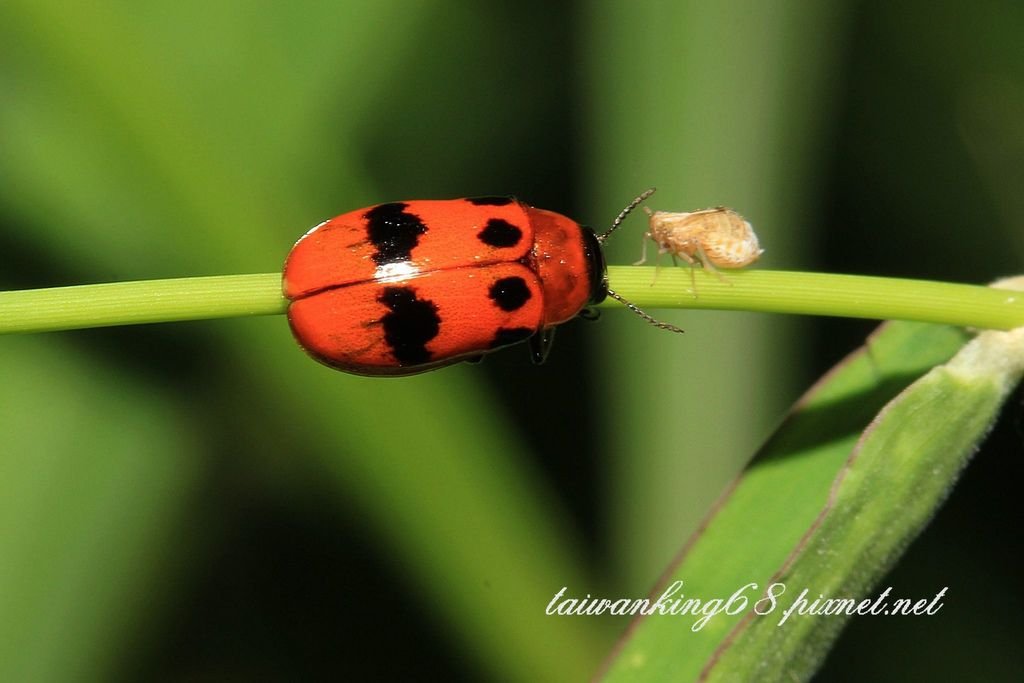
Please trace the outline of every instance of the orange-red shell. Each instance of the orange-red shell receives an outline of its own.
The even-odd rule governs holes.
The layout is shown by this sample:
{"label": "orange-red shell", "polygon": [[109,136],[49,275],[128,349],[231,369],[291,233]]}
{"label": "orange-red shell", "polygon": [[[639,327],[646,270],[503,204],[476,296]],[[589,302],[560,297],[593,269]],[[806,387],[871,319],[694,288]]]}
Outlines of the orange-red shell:
{"label": "orange-red shell", "polygon": [[375,375],[410,374],[476,356],[525,339],[542,330],[574,317],[591,299],[603,292],[603,260],[591,233],[563,215],[530,207],[508,197],[446,200],[420,200],[379,205],[347,213],[316,226],[295,244],[284,267],[284,293],[290,302],[288,318],[298,342],[317,360],[350,372]]}

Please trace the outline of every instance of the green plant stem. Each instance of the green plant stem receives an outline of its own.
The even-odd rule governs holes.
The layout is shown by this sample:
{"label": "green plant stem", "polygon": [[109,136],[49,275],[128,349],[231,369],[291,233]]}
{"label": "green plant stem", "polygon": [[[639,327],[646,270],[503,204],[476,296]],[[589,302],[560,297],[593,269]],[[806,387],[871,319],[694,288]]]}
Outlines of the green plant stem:
{"label": "green plant stem", "polygon": [[[642,308],[692,308],[910,320],[1005,330],[1024,325],[1024,296],[1019,292],[978,286],[915,280],[816,273],[755,270],[726,272],[721,277],[699,270],[691,274],[688,268],[613,266],[608,269],[613,290]],[[121,325],[277,314],[285,313],[288,304],[281,294],[281,276],[277,273],[157,280],[0,292],[0,334],[39,332]],[[610,300],[601,306],[619,306]],[[691,289],[696,281],[696,296]]]}
{"label": "green plant stem", "polygon": [[[974,285],[918,280],[804,272],[753,270],[720,272],[721,278],[712,273],[698,269],[691,275],[688,268],[660,267],[655,277],[654,269],[612,266],[608,270],[612,288],[623,297],[642,307],[714,309],[944,323],[960,326],[1006,330],[1024,325],[1024,296],[1021,292]],[[696,297],[691,290],[696,280]]]}
{"label": "green plant stem", "polygon": [[282,294],[280,273],[169,279],[0,292],[0,334],[53,331],[110,326],[261,315],[280,314],[286,311],[287,303]]}

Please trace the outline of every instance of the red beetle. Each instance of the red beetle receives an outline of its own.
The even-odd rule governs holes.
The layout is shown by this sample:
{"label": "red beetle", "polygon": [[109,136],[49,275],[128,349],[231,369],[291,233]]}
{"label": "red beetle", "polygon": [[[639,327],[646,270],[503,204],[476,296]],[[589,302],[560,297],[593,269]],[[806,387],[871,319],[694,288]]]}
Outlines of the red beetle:
{"label": "red beetle", "polygon": [[284,270],[284,294],[290,301],[287,318],[300,345],[317,360],[347,372],[368,375],[408,375],[479,357],[498,348],[529,340],[534,362],[542,363],[551,346],[555,327],[611,295],[657,326],[679,332],[674,326],[657,322],[608,289],[601,243],[619,226],[626,215],[653,192],[652,188],[635,199],[601,236],[561,214],[529,206],[511,197],[484,197],[443,200],[417,200],[382,204],[346,213],[318,225],[300,239],[289,254]]}

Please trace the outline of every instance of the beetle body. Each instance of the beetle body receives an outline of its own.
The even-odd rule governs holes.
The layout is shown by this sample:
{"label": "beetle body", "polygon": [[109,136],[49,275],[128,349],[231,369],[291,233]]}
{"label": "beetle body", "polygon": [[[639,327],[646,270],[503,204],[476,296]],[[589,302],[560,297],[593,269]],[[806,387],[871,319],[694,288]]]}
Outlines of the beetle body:
{"label": "beetle body", "polygon": [[382,204],[340,215],[313,228],[296,243],[284,264],[284,292],[289,301],[288,318],[295,337],[308,353],[323,363],[348,372],[366,375],[409,375],[480,356],[510,344],[531,340],[535,362],[544,360],[555,326],[574,317],[589,304],[601,301],[607,294],[605,262],[595,233],[560,214],[531,207],[509,196],[443,200],[420,200]]}

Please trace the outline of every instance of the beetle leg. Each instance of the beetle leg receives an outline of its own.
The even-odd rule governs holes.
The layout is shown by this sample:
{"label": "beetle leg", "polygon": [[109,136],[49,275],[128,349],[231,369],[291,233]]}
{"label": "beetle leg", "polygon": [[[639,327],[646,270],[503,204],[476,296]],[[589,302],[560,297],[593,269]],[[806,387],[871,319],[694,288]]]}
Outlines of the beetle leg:
{"label": "beetle leg", "polygon": [[542,328],[537,334],[530,338],[529,342],[531,354],[531,359],[536,366],[544,363],[553,344],[554,335],[556,331],[555,327]]}

